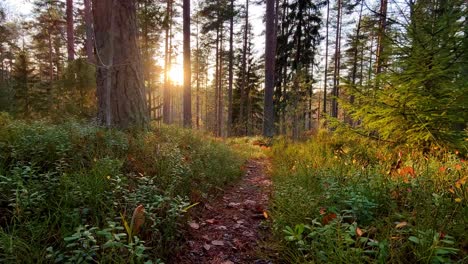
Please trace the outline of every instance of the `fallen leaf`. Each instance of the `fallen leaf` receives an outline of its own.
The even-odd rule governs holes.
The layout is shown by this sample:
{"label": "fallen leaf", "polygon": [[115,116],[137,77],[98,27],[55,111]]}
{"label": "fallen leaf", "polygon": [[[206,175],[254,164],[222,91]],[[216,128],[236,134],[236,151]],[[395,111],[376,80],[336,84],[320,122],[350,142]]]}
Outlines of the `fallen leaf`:
{"label": "fallen leaf", "polygon": [[189,225],[191,228],[196,230],[200,228],[198,227],[200,227],[198,223],[192,222],[190,223],[189,224]]}
{"label": "fallen leaf", "polygon": [[220,240],[214,240],[210,243],[213,245],[220,246],[224,246],[224,242]]}
{"label": "fallen leaf", "polygon": [[358,226],[356,229],[356,235],[359,237],[361,237],[364,233]]}
{"label": "fallen leaf", "polygon": [[215,220],[216,219],[209,219],[204,222],[206,222],[210,224],[214,224]]}
{"label": "fallen leaf", "polygon": [[402,228],[408,225],[409,224],[405,221],[399,223],[395,226],[398,230],[398,228]]}
{"label": "fallen leaf", "polygon": [[266,219],[268,219],[269,216],[267,212],[265,211],[264,210],[263,215],[265,218]]}
{"label": "fallen leaf", "polygon": [[131,221],[132,225],[132,233],[134,234],[138,234],[140,230],[140,227],[144,224],[145,220],[145,216],[144,207],[143,205],[138,205],[135,209],[133,213]]}
{"label": "fallen leaf", "polygon": [[207,244],[204,244],[203,248],[208,251],[209,249],[210,251],[211,246]]}
{"label": "fallen leaf", "polygon": [[332,221],[332,220],[337,218],[337,215],[334,213],[331,213],[327,214],[327,215],[323,217],[322,222],[325,225]]}

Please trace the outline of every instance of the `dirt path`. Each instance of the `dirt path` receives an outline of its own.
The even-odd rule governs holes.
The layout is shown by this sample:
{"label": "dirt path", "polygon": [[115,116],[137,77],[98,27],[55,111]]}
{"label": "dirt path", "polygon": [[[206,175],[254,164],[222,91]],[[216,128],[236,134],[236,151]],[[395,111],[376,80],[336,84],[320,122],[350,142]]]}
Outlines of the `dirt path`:
{"label": "dirt path", "polygon": [[265,231],[265,225],[261,222],[265,220],[271,183],[270,179],[266,173],[269,162],[266,158],[247,161],[244,178],[238,183],[227,190],[223,195],[205,205],[203,211],[189,223],[190,229],[187,239],[186,249],[176,258],[175,263],[225,264],[244,263],[266,264],[271,262],[260,259],[256,255],[259,246],[257,242],[262,239],[262,230]]}

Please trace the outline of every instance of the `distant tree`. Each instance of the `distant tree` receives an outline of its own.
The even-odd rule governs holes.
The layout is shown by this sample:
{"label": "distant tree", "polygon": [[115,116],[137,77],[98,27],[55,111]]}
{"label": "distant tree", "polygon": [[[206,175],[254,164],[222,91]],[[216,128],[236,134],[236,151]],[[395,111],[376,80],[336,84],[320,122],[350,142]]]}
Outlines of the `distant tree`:
{"label": "distant tree", "polygon": [[66,3],[66,16],[67,36],[67,43],[68,61],[73,61],[75,58],[75,51],[74,44],[75,40],[74,35],[74,9],[73,0],[67,0]]}
{"label": "distant tree", "polygon": [[265,81],[264,104],[264,113],[263,132],[263,136],[268,137],[272,137],[274,134],[274,117],[273,96],[275,81],[275,64],[276,42],[275,18],[276,14],[275,9],[275,0],[267,0],[266,5],[266,19],[265,62]]}
{"label": "distant tree", "polygon": [[184,127],[188,128],[192,128],[192,121],[191,86],[191,65],[190,42],[190,0],[184,0],[183,3],[183,53],[184,75],[184,84],[183,107],[183,119]]}

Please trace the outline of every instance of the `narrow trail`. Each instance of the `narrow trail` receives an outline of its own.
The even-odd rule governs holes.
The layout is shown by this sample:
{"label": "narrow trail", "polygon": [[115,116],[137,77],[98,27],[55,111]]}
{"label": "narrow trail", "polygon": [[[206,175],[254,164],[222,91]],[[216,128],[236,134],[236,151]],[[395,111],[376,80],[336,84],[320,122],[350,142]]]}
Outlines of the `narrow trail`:
{"label": "narrow trail", "polygon": [[258,241],[262,239],[267,227],[262,222],[268,217],[266,213],[271,186],[271,180],[267,174],[269,159],[252,159],[247,162],[244,176],[237,184],[227,189],[223,196],[219,197],[205,205],[201,213],[194,217],[189,224],[189,232],[186,247],[176,258],[174,263],[227,264],[247,263],[266,264],[271,262],[260,259],[256,253],[259,249]]}

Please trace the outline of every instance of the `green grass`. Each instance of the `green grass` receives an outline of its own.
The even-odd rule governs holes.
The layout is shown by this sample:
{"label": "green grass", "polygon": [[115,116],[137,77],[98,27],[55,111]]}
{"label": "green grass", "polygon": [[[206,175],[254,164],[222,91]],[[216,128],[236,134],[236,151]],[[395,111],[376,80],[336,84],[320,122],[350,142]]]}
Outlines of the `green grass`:
{"label": "green grass", "polygon": [[[468,191],[467,186],[468,164],[457,154],[437,149],[425,154],[411,149],[400,148],[396,149],[385,145],[364,141],[338,140],[330,135],[319,135],[317,139],[302,143],[294,143],[284,140],[278,140],[272,148],[274,194],[272,204],[273,233],[278,242],[273,246],[279,249],[282,261],[289,263],[463,263],[467,262]],[[401,161],[400,168],[395,168],[401,152]]]}
{"label": "green grass", "polygon": [[[87,263],[95,261],[102,263],[141,263],[150,260],[156,263],[172,255],[179,248],[187,215],[190,206],[215,194],[225,185],[237,179],[247,155],[233,149],[225,144],[200,133],[173,127],[152,128],[148,131],[127,133],[119,131],[103,129],[92,125],[73,122],[57,125],[41,122],[13,121],[3,115],[0,119],[0,263]],[[140,205],[144,207],[144,218],[134,210]],[[143,218],[145,223],[136,223]]]}

